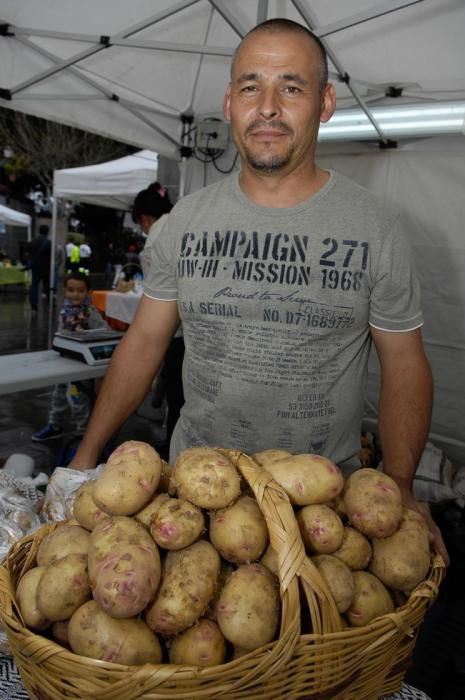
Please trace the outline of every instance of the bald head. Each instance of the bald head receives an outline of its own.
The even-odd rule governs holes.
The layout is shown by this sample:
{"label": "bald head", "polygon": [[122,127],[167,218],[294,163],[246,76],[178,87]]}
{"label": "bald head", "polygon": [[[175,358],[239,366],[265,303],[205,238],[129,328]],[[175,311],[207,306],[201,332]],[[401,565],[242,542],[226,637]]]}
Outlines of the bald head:
{"label": "bald head", "polygon": [[[283,18],[275,18],[263,22],[256,26],[246,34],[236,49],[233,55],[231,65],[231,76],[233,75],[237,56],[240,52],[242,47],[250,37],[262,32],[266,33],[279,35],[281,33],[293,33],[306,36],[313,47],[318,49],[320,68],[320,89],[322,92],[328,81],[328,64],[326,51],[320,39],[308,29],[302,25],[291,20]],[[276,40],[279,41],[278,35]]]}

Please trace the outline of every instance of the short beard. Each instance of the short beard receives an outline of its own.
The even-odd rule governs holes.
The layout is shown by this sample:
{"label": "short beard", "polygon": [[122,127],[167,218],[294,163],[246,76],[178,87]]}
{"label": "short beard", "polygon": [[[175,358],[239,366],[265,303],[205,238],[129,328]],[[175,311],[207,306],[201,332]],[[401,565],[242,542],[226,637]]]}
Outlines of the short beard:
{"label": "short beard", "polygon": [[274,155],[268,156],[256,156],[245,146],[244,154],[250,167],[259,172],[270,174],[283,170],[289,163],[293,154],[293,149],[289,149],[289,151],[283,155],[279,156]]}

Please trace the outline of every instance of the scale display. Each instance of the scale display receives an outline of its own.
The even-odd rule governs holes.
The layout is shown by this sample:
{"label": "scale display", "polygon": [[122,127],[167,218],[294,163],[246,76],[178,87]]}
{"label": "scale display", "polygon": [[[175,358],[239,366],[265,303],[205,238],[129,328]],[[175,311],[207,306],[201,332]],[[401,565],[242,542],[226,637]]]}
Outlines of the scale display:
{"label": "scale display", "polygon": [[62,355],[73,358],[91,365],[107,364],[109,361],[121,338],[123,333],[109,329],[92,329],[70,332],[61,331],[55,334],[52,343],[52,348]]}

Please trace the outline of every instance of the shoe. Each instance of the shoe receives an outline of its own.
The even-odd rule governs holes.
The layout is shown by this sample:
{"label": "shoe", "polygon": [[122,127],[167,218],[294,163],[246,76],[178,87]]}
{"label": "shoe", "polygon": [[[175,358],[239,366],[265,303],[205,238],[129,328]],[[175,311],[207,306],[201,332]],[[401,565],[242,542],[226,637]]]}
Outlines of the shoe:
{"label": "shoe", "polygon": [[54,428],[51,424],[47,424],[46,426],[31,436],[31,440],[37,442],[43,442],[49,440],[58,438],[63,435],[63,430]]}

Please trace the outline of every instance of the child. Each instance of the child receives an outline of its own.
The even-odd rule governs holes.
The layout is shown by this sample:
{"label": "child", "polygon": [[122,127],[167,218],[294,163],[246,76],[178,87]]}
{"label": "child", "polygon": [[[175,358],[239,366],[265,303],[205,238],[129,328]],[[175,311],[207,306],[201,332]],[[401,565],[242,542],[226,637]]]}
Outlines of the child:
{"label": "child", "polygon": [[[77,382],[69,384],[59,384],[55,386],[53,391],[48,423],[40,430],[31,436],[34,442],[41,442],[60,437],[63,433],[64,416],[70,407],[76,434],[82,434],[85,430],[89,415],[90,407],[90,382]],[[90,303],[89,295],[90,287],[88,277],[80,272],[72,272],[67,275],[64,284],[64,304],[60,312],[58,330],[70,332],[98,328],[108,328],[108,325],[97,310]]]}

